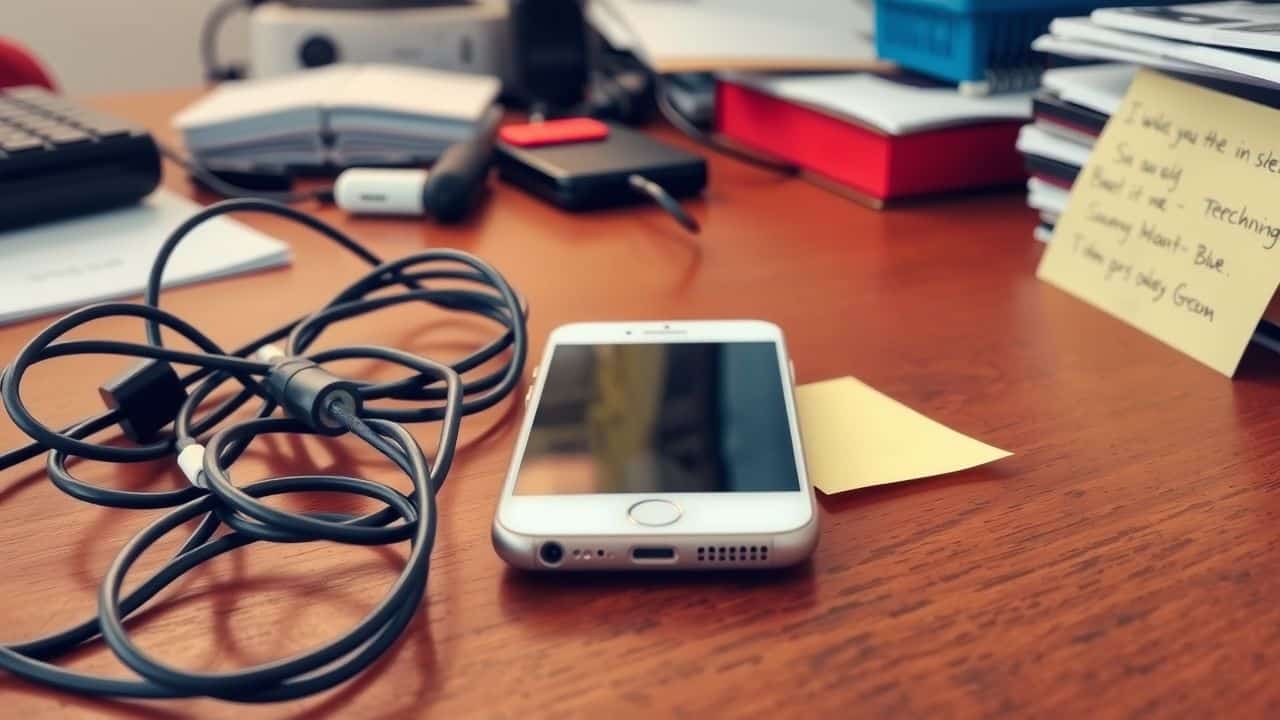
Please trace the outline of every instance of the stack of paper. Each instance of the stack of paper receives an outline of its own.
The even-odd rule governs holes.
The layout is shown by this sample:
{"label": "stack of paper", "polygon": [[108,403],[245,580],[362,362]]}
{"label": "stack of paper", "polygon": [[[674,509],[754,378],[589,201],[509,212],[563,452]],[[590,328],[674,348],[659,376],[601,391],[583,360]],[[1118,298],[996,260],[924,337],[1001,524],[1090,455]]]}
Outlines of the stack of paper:
{"label": "stack of paper", "polygon": [[1250,99],[1275,98],[1280,91],[1280,43],[1276,39],[1276,29],[1280,20],[1280,5],[1237,2],[1215,2],[1163,7],[1135,7],[1097,10],[1089,18],[1059,18],[1051,24],[1049,33],[1033,42],[1034,49],[1066,57],[1133,63],[1192,78]]}
{"label": "stack of paper", "polygon": [[872,0],[790,0],[784,3],[766,0],[591,0],[586,12],[589,20],[616,49],[630,51],[659,73],[710,71],[726,69],[762,70],[864,69],[880,65],[875,54]]}
{"label": "stack of paper", "polygon": [[1272,0],[1247,1],[1234,0],[1227,2],[1199,2],[1161,8],[1143,7],[1116,8],[1096,11],[1094,17],[1099,23],[1134,32],[1166,37],[1193,43],[1273,53],[1280,52],[1280,38],[1276,37],[1277,25],[1280,21],[1280,7]]}
{"label": "stack of paper", "polygon": [[270,165],[288,167],[421,164],[432,161],[451,144],[470,137],[483,114],[497,99],[501,83],[495,77],[389,65],[338,65],[293,74],[224,84],[177,115],[174,121],[192,154],[215,166]]}
{"label": "stack of paper", "polygon": [[1137,67],[1149,67],[1232,95],[1280,108],[1280,40],[1276,40],[1280,21],[1280,4],[1231,1],[1099,9],[1086,18],[1058,18],[1051,23],[1049,33],[1034,41],[1035,50],[1075,59],[1121,61],[1117,64],[1051,70],[1044,77],[1045,91],[1035,100],[1035,124],[1023,130],[1018,142],[1032,176],[1029,185],[1029,202],[1041,212],[1042,223],[1035,235],[1046,241],[1066,201],[1067,193],[1101,130],[1126,93]]}
{"label": "stack of paper", "polygon": [[1120,61],[1114,64],[1052,70],[1045,74],[1044,91],[1034,101],[1034,124],[1022,130],[1018,144],[1032,176],[1029,182],[1029,203],[1040,212],[1042,222],[1035,236],[1047,241],[1066,202],[1070,188],[1109,117],[1119,107],[1138,67],[1149,67],[1219,91],[1280,108],[1280,4],[1231,1],[1099,9],[1086,18],[1058,18],[1051,23],[1049,32],[1032,43],[1036,50],[1075,59]]}

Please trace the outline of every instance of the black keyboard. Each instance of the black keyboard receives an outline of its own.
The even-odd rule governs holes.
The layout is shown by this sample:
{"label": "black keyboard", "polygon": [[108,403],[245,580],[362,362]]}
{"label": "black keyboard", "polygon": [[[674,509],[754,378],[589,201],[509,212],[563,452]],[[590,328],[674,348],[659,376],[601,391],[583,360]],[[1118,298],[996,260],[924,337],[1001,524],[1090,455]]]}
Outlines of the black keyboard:
{"label": "black keyboard", "polygon": [[0,230],[132,204],[151,193],[160,183],[160,156],[154,140],[145,130],[78,105],[41,87],[26,86],[0,90]]}

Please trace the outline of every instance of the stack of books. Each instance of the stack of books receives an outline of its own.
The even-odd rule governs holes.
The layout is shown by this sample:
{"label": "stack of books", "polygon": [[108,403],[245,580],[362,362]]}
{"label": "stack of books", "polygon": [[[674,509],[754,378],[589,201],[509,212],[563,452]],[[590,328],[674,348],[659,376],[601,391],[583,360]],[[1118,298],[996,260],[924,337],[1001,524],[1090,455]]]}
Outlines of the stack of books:
{"label": "stack of books", "polygon": [[[1241,2],[1213,2],[1161,7],[1139,7],[1096,10],[1088,18],[1062,18],[1052,21],[1049,32],[1033,42],[1034,49],[1075,60],[1108,61],[1101,64],[1053,69],[1045,73],[1042,90],[1033,100],[1033,123],[1020,130],[1017,144],[1028,172],[1028,204],[1041,214],[1035,237],[1043,242],[1051,242],[1054,225],[1066,206],[1072,186],[1089,159],[1094,144],[1112,114],[1119,108],[1138,67],[1146,67],[1265,105],[1280,107],[1280,4]],[[1276,294],[1254,336],[1254,341],[1280,353],[1280,294]]]}
{"label": "stack of books", "polygon": [[884,74],[866,72],[825,74],[721,74],[718,79],[716,101],[716,130],[733,141],[778,157],[803,168],[811,179],[878,209],[893,201],[939,193],[1022,183],[1026,176],[1014,144],[1020,127],[1031,117],[1031,95],[1027,93],[979,97],[964,96],[956,88],[902,73]]}

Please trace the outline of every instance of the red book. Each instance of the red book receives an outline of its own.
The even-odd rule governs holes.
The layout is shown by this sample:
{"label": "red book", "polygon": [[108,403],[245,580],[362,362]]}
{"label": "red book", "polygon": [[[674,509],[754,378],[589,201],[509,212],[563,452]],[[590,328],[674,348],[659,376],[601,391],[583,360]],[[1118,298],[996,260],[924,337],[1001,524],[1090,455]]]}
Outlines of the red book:
{"label": "red book", "polygon": [[816,174],[818,178],[868,197],[877,206],[887,201],[934,193],[1022,183],[1026,177],[1022,159],[1015,147],[1018,130],[1026,121],[1005,119],[897,134],[892,134],[832,113],[784,99],[728,80],[717,83],[716,122],[720,132],[738,143],[773,154]]}

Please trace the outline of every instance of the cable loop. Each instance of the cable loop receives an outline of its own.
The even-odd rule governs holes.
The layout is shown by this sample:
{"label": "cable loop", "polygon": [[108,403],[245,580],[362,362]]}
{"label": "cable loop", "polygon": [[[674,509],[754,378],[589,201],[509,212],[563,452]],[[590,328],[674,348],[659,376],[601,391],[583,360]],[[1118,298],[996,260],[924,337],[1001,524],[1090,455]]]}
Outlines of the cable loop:
{"label": "cable loop", "polygon": [[[436,497],[452,464],[462,417],[489,408],[511,395],[521,378],[527,354],[527,307],[498,271],[479,259],[455,250],[429,250],[386,262],[337,229],[288,206],[257,198],[213,204],[180,226],[164,243],[152,268],[143,303],[103,303],[72,312],[38,334],[0,374],[0,398],[14,423],[34,441],[0,455],[0,471],[47,452],[46,469],[53,485],[79,501],[106,507],[167,510],[121,549],[100,584],[96,617],[36,639],[0,646],[0,669],[30,681],[79,694],[124,698],[212,697],[241,702],[272,702],[300,698],[334,687],[372,664],[403,633],[423,599],[437,527]],[[256,542],[297,543],[319,540],[358,545],[411,544],[405,567],[385,598],[355,627],[318,648],[287,658],[230,672],[196,673],[160,663],[132,643],[125,623],[154,596],[190,570],[218,556]],[[229,353],[187,321],[158,307],[165,265],[184,238],[209,219],[237,212],[265,213],[290,219],[326,236],[372,267],[318,311],[280,326]],[[20,385],[31,367],[57,358],[90,354],[134,357],[164,367],[125,387],[128,403],[56,430],[37,418],[24,404]],[[448,365],[395,348],[364,344],[309,350],[329,327],[381,309],[414,303],[475,315],[499,325],[499,335]],[[369,479],[320,474],[273,478],[239,486],[233,482],[233,464],[256,438],[277,433],[315,435],[335,430],[371,446],[409,478],[414,490],[409,495]],[[170,491],[124,491],[98,487],[75,478],[68,467],[73,458],[122,464],[179,457],[191,485]],[[115,424],[127,428],[131,413],[165,382],[175,409],[155,427],[168,427],[149,442],[125,447],[101,437]],[[306,492],[342,493],[375,499],[385,507],[363,516],[326,512],[296,513],[265,504],[262,498]],[[99,637],[138,679],[118,679],[67,670],[49,662]],[[200,524],[167,563],[123,596],[124,579],[138,558],[162,538],[197,518]],[[86,324],[107,317],[137,317],[145,323],[147,343],[61,338]],[[374,382],[338,377],[323,365],[349,359],[375,360],[408,371],[397,380]],[[435,456],[429,459],[401,422],[439,422]],[[162,327],[178,333],[197,350],[176,350],[161,343]],[[238,411],[256,400],[252,418],[231,419]],[[257,351],[281,343],[268,363]],[[366,401],[397,401],[401,406],[368,405]],[[175,364],[188,372],[180,377],[168,369]],[[233,388],[224,399],[213,399],[226,388]]]}

